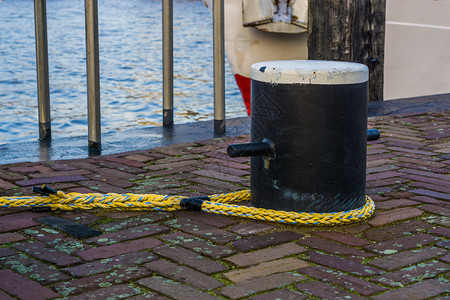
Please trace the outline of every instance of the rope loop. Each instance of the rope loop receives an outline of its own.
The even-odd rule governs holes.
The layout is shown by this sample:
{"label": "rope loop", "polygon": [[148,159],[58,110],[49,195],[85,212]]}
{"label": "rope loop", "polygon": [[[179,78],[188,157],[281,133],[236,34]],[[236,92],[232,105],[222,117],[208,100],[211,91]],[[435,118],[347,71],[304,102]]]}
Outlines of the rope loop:
{"label": "rope loop", "polygon": [[365,205],[360,208],[347,211],[327,213],[289,212],[233,204],[250,200],[250,190],[243,190],[231,193],[217,194],[206,197],[189,198],[181,196],[175,196],[151,194],[119,194],[111,193],[107,194],[91,193],[84,194],[78,193],[66,193],[48,188],[44,185],[40,188],[34,188],[43,196],[34,196],[0,197],[0,207],[4,208],[23,207],[39,208],[46,207],[55,210],[85,210],[96,209],[130,211],[146,211],[150,210],[163,211],[174,211],[188,208],[218,214],[286,224],[324,226],[344,225],[361,221],[371,217],[375,209],[375,205],[372,199],[366,195]]}

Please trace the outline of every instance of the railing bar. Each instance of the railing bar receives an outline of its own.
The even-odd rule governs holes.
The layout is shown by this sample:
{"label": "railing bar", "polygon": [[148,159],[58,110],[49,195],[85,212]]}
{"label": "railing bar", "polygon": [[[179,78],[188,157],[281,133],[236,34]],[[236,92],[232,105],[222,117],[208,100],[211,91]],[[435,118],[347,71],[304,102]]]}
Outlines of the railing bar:
{"label": "railing bar", "polygon": [[85,0],[86,41],[86,55],[87,77],[88,118],[88,145],[90,149],[101,149],[101,124],[100,101],[100,82],[99,59],[98,19],[98,4],[97,0]]}
{"label": "railing bar", "polygon": [[163,0],[162,6],[163,38],[163,54],[162,52],[163,60],[163,127],[171,127],[173,124],[173,0]]}
{"label": "railing bar", "polygon": [[39,140],[51,140],[51,126],[50,103],[49,80],[48,57],[47,25],[46,14],[46,0],[35,0],[34,3],[35,29],[36,57],[37,82],[38,98],[38,108],[39,130]]}
{"label": "railing bar", "polygon": [[225,98],[224,61],[225,57],[224,52],[224,0],[212,0],[213,20],[213,30],[214,72],[214,130],[215,134],[219,134],[224,133],[226,129],[225,120]]}

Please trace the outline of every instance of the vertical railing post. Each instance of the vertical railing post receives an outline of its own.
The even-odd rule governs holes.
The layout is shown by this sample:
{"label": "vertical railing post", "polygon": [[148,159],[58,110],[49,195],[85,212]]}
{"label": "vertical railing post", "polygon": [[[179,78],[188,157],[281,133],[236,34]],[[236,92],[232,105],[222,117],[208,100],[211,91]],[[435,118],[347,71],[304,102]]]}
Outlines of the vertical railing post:
{"label": "vertical railing post", "polygon": [[224,0],[212,0],[213,20],[213,40],[214,62],[214,133],[219,134],[224,133],[226,128],[225,121],[225,91],[224,68],[224,57],[225,59],[224,50]]}
{"label": "vertical railing post", "polygon": [[163,54],[162,52],[163,60],[163,127],[171,127],[173,124],[173,0],[163,0],[162,8],[163,30]]}
{"label": "vertical railing post", "polygon": [[40,140],[51,140],[51,128],[50,105],[49,80],[48,59],[47,25],[46,16],[46,0],[35,0],[34,3],[35,29],[36,59],[37,80],[38,98],[39,137]]}
{"label": "vertical railing post", "polygon": [[87,74],[87,85],[88,107],[88,145],[90,149],[101,149],[101,130],[100,97],[100,83],[99,60],[98,20],[98,4],[97,0],[85,0],[85,11],[86,33],[86,52]]}

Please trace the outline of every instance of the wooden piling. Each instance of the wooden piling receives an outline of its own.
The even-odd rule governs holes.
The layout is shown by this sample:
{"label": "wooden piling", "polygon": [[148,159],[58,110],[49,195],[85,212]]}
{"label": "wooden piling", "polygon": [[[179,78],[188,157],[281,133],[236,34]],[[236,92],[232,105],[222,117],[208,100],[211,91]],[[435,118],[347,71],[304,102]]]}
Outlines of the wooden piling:
{"label": "wooden piling", "polygon": [[364,63],[369,69],[369,101],[383,101],[383,94],[385,22],[386,0],[309,0],[308,33],[308,59],[313,60],[331,60]]}

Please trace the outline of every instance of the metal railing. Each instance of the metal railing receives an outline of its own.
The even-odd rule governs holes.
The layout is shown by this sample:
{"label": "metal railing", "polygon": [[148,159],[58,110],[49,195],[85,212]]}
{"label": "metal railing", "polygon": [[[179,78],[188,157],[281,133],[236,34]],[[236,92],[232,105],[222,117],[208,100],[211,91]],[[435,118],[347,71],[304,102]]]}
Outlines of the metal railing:
{"label": "metal railing", "polygon": [[163,0],[162,14],[163,34],[163,54],[162,52],[163,60],[163,126],[167,127],[171,127],[173,124],[173,54],[173,0]]}
{"label": "metal railing", "polygon": [[[88,149],[101,149],[101,129],[99,51],[98,22],[98,0],[85,0],[86,50],[88,129]],[[46,7],[46,0],[34,0],[35,11],[36,51],[39,124],[39,140],[46,141],[51,140],[51,127],[48,58]],[[224,42],[224,0],[212,0],[213,22],[213,48],[214,54],[213,58],[214,78],[214,134],[220,134],[226,131],[225,117]],[[162,0],[163,46],[163,99],[162,103],[163,113],[163,126],[169,128],[173,126],[173,113],[174,109],[173,94],[173,0]]]}
{"label": "metal railing", "polygon": [[38,101],[39,139],[42,140],[47,140],[51,139],[51,127],[50,104],[49,79],[48,56],[47,33],[46,6],[46,0],[35,0],[34,3],[35,27],[36,51],[36,63],[37,79]]}
{"label": "metal railing", "polygon": [[224,0],[212,0],[213,20],[213,31],[214,73],[214,131],[218,134],[225,132],[225,92],[224,49]]}
{"label": "metal railing", "polygon": [[88,145],[90,149],[101,149],[101,124],[100,101],[100,81],[99,58],[98,18],[98,7],[97,0],[85,0],[86,45],[86,58],[87,80],[88,115]]}

